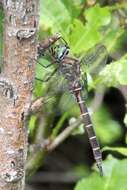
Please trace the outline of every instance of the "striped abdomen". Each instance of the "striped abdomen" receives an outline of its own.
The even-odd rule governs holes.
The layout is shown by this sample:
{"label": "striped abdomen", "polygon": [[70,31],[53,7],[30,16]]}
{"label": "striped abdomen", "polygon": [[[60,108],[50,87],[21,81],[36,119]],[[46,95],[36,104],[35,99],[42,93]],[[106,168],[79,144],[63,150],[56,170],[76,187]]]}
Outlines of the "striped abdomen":
{"label": "striped abdomen", "polygon": [[82,98],[81,91],[81,87],[80,87],[73,89],[73,92],[76,98],[77,102],[79,105],[81,113],[81,118],[82,116],[85,126],[85,128],[87,132],[88,136],[93,152],[95,160],[100,172],[100,175],[103,175],[102,166],[102,155],[101,153],[99,144],[97,140],[95,132],[93,126],[91,119],[86,106],[85,103]]}

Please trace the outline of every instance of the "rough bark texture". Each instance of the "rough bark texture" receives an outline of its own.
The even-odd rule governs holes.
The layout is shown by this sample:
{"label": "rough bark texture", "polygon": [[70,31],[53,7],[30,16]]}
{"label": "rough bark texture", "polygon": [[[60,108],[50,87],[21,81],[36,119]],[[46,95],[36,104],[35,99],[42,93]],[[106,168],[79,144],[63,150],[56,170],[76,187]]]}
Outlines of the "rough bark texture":
{"label": "rough bark texture", "polygon": [[2,72],[0,76],[0,190],[24,190],[25,170],[25,165],[27,149],[27,130],[25,124],[25,120],[28,113],[31,101],[35,68],[35,60],[37,52],[37,47],[36,34],[38,27],[38,8],[39,0],[4,0],[3,2],[5,16],[4,23],[4,44],[3,67]]}

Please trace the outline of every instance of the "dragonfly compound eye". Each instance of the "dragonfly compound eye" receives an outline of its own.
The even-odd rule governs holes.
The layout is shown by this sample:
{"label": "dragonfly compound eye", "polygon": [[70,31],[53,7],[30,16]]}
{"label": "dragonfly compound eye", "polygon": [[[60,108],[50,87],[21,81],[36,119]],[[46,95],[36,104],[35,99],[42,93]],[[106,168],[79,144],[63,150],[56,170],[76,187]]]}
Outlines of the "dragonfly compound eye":
{"label": "dragonfly compound eye", "polygon": [[69,52],[69,48],[64,45],[65,46],[61,45],[63,46],[57,46],[56,55],[56,57],[58,61],[62,61]]}

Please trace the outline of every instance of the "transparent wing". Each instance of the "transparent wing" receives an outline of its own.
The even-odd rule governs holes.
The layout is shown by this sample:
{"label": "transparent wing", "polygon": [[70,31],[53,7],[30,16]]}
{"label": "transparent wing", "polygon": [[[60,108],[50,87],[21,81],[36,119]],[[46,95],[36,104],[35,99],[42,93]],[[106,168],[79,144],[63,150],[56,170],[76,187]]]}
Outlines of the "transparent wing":
{"label": "transparent wing", "polygon": [[83,71],[84,72],[89,73],[93,76],[97,75],[101,70],[102,69],[103,69],[107,62],[108,57],[108,53],[106,47],[102,44],[98,44],[92,48],[91,49],[87,51],[85,55],[81,57],[81,67]]}
{"label": "transparent wing", "polygon": [[[56,72],[50,79],[50,80],[46,82],[42,82],[37,80],[35,84],[35,96],[40,96],[47,97],[46,100],[46,106],[50,107],[54,106],[53,111],[58,113],[58,116],[62,110],[62,112],[70,110],[75,104],[76,106],[76,104],[75,100],[73,96],[69,91],[68,83],[66,79],[58,72]],[[51,67],[46,69],[42,67],[39,65],[37,65],[38,69],[37,70],[38,72],[36,76],[41,79],[43,80],[43,79],[47,78],[48,75],[53,72],[54,68],[52,65]],[[52,110],[51,108],[49,111]],[[45,64],[47,64],[46,62]]]}
{"label": "transparent wing", "polygon": [[[88,51],[81,59],[81,68],[83,72],[82,73],[84,74],[81,74],[81,85],[84,87],[83,92],[83,96],[86,97],[87,97],[87,71],[94,76],[99,73],[102,68],[103,68],[107,61],[108,55],[107,50],[104,45],[100,44],[98,44]],[[68,87],[68,83],[64,77],[57,72],[55,75],[53,75],[49,81],[43,84],[45,86],[45,90],[43,90],[44,93],[50,97],[53,96],[57,97],[58,102],[59,101],[60,97],[63,97],[63,94],[68,94],[62,103],[62,107],[66,107],[64,108],[70,107],[68,106],[73,104],[71,103],[76,101],[70,100],[69,90]],[[53,68],[55,65],[52,65],[52,66],[46,69],[44,69],[45,71],[46,72],[42,72],[44,80],[47,76],[47,75],[46,71],[47,73],[49,69],[49,73],[52,72]],[[39,69],[42,70],[42,68]],[[43,61],[44,63],[44,60]]]}

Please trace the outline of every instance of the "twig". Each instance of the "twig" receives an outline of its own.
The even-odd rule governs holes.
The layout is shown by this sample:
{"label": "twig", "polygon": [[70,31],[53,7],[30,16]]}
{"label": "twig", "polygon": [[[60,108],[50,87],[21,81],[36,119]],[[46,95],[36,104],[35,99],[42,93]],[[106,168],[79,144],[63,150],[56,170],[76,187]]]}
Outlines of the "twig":
{"label": "twig", "polygon": [[70,133],[71,135],[73,131],[81,124],[82,120],[83,119],[78,119],[77,121],[67,127],[53,140],[49,138],[44,140],[41,143],[33,145],[30,145],[29,149],[31,153],[35,152],[42,149],[48,151],[52,151],[62,143],[65,139],[69,137]]}
{"label": "twig", "polygon": [[40,111],[40,110],[44,104],[52,100],[53,102],[54,98],[50,97],[41,97],[39,98],[38,98],[32,102],[30,109],[29,113],[30,111],[30,114],[34,114]]}
{"label": "twig", "polygon": [[44,103],[45,99],[44,97],[41,97],[37,99],[32,102],[30,109],[30,114],[33,114],[39,111]]}
{"label": "twig", "polygon": [[69,137],[70,133],[71,135],[72,133],[81,123],[82,119],[79,119],[71,125],[65,128],[49,145],[48,144],[46,148],[48,151],[52,151],[53,150],[61,144],[65,139]]}

